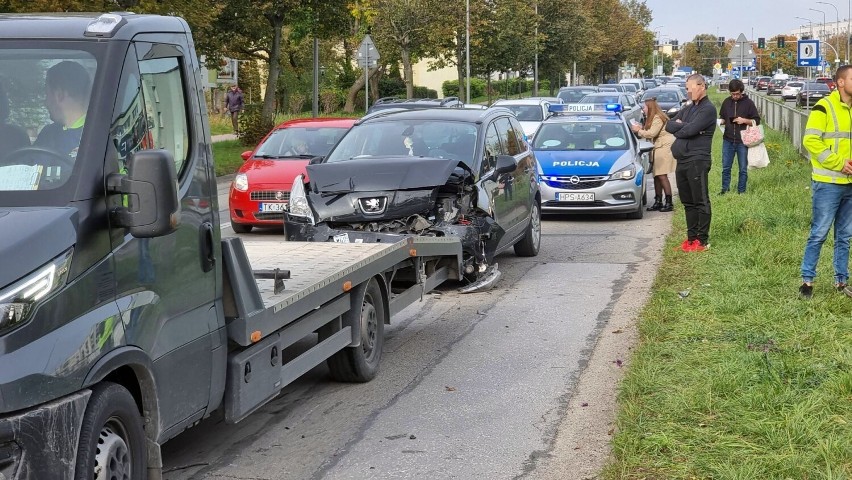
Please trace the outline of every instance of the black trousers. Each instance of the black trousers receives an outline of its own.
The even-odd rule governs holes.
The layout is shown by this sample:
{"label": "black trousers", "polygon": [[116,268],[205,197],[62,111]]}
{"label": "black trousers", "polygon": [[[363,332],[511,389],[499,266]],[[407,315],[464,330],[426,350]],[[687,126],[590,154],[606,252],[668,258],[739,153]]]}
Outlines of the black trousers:
{"label": "black trousers", "polygon": [[692,240],[698,240],[705,246],[709,241],[709,234],[711,219],[711,205],[709,196],[708,177],[711,165],[710,158],[693,158],[685,160],[678,160],[676,170],[676,181],[679,196],[685,212],[687,228],[687,239]]}

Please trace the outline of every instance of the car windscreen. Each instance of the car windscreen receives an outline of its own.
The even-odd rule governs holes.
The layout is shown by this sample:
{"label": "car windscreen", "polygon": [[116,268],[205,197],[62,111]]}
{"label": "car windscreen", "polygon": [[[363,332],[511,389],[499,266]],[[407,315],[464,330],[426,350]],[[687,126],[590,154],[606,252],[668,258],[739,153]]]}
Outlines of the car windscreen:
{"label": "car windscreen", "polygon": [[675,103],[680,101],[680,97],[676,91],[666,91],[649,91],[643,96],[643,100],[650,98],[655,98],[660,103]]}
{"label": "car windscreen", "polygon": [[[27,204],[54,204],[57,200],[57,192],[68,185],[76,166],[87,156],[86,143],[83,139],[86,132],[87,116],[93,81],[97,74],[98,61],[94,52],[82,49],[89,46],[76,42],[16,42],[12,43],[0,43],[0,194],[19,195],[26,191]],[[102,158],[90,161],[104,162]]]}
{"label": "car windscreen", "polygon": [[802,87],[804,83],[800,82],[789,82],[785,85],[788,87]]}
{"label": "car windscreen", "polygon": [[654,88],[657,86],[656,82],[652,81],[645,81],[644,83],[645,89],[649,89]]}
{"label": "car windscreen", "polygon": [[542,107],[538,105],[523,105],[501,104],[497,104],[497,106],[509,109],[516,116],[519,121],[543,121]]}
{"label": "car windscreen", "polygon": [[824,92],[829,92],[830,88],[826,84],[813,82],[814,83],[809,83],[804,86],[803,90],[815,91]]}
{"label": "car windscreen", "polygon": [[623,123],[586,121],[576,122],[555,122],[542,124],[533,140],[533,149],[544,151],[581,151],[590,150],[599,151],[626,150],[630,147],[626,129]]}
{"label": "car windscreen", "polygon": [[581,99],[579,103],[589,104],[587,103],[596,104],[602,104],[619,103],[620,99],[620,95],[587,95]]}
{"label": "car windscreen", "polygon": [[284,158],[325,156],[343,135],[347,129],[338,127],[291,127],[276,130],[260,145],[254,155],[255,158],[279,159]]}
{"label": "car windscreen", "polygon": [[623,87],[626,91],[633,93],[637,92],[638,91],[635,85],[629,84],[624,84]]}
{"label": "car windscreen", "polygon": [[324,160],[329,163],[358,160],[364,158],[394,156],[428,157],[449,158],[465,162],[469,167],[474,165],[474,154],[477,143],[478,130],[476,124],[442,119],[424,120],[412,120],[389,119],[385,120],[369,122],[354,126],[341,140]]}
{"label": "car windscreen", "polygon": [[567,104],[570,103],[577,103],[584,97],[588,94],[592,92],[592,90],[569,89],[571,90],[563,90],[558,93],[558,98],[562,99],[563,103]]}

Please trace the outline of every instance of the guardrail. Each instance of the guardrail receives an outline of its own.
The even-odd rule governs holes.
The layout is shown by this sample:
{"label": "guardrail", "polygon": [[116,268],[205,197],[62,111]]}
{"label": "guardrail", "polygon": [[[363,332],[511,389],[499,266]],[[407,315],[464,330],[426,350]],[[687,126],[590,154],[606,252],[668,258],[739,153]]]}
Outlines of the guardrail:
{"label": "guardrail", "polygon": [[800,154],[807,158],[807,154],[802,144],[802,140],[809,113],[809,111],[801,110],[796,107],[792,107],[757,92],[753,89],[749,88],[749,96],[754,102],[761,117],[762,123],[770,128],[783,133],[789,138]]}

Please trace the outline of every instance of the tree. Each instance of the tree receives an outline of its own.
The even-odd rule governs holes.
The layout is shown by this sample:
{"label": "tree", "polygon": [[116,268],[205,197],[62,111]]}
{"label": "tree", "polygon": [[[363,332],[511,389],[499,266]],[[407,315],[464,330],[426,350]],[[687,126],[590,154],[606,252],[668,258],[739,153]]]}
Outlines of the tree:
{"label": "tree", "polygon": [[707,75],[712,74],[713,69],[713,65],[717,62],[727,65],[729,61],[727,57],[727,45],[719,46],[716,35],[714,34],[699,34],[694,37],[693,41],[688,43],[683,46],[683,54],[681,66],[690,66],[694,68],[696,73],[701,73]]}
{"label": "tree", "polygon": [[580,11],[582,4],[581,0],[541,0],[539,4],[540,23],[539,30],[539,78],[550,78],[551,96],[557,87],[561,85],[565,72],[571,71],[575,61],[581,61],[591,33],[585,18]]}

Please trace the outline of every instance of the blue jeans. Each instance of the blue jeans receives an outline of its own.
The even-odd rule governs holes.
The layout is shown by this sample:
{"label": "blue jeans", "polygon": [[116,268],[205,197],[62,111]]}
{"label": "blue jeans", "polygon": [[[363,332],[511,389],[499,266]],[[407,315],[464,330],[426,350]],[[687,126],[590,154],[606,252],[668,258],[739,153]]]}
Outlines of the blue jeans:
{"label": "blue jeans", "polygon": [[812,218],[810,234],[804,252],[804,256],[801,267],[801,274],[804,282],[812,282],[816,275],[816,269],[821,249],[831,227],[834,223],[834,259],[835,282],[846,283],[848,279],[848,271],[850,240],[852,236],[852,184],[841,185],[812,181]]}
{"label": "blue jeans", "polygon": [[735,153],[738,161],[739,174],[737,187],[738,193],[745,193],[747,184],[747,169],[748,165],[747,161],[748,149],[746,145],[742,143],[735,143],[727,140],[723,140],[722,159],[722,191],[727,192],[730,188],[732,167]]}

